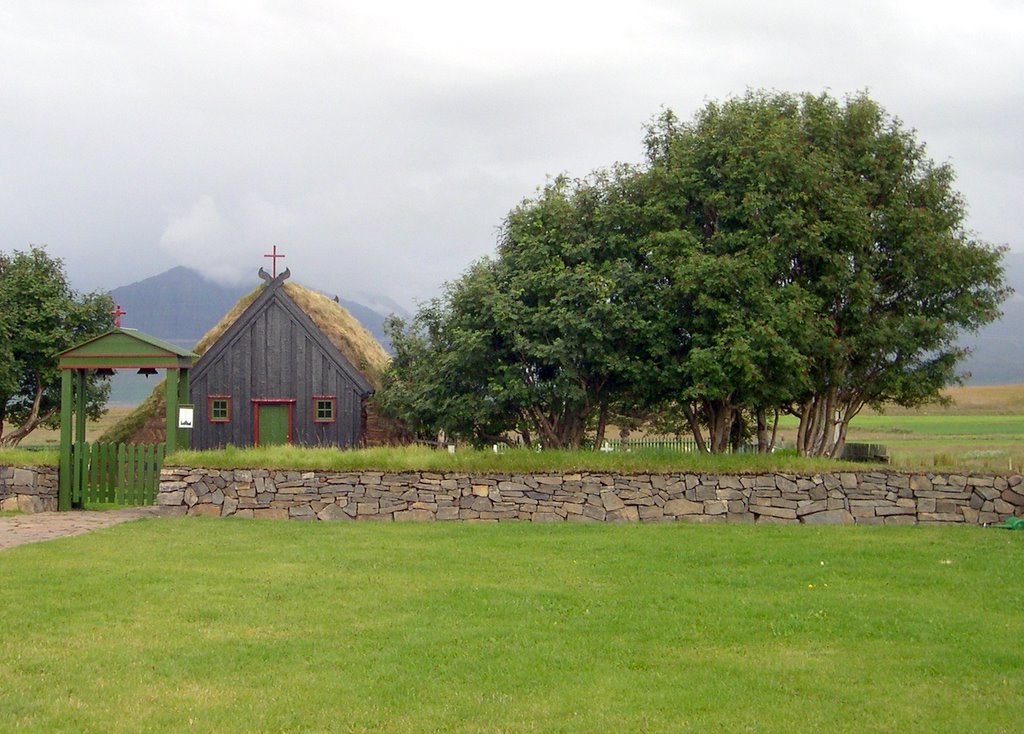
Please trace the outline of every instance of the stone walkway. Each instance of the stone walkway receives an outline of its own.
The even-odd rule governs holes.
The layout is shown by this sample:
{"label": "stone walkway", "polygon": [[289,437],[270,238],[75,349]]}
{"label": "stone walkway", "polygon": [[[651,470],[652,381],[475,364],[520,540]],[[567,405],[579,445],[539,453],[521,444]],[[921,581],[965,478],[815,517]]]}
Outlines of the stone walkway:
{"label": "stone walkway", "polygon": [[0,550],[28,543],[39,542],[61,537],[76,535],[121,523],[148,517],[155,517],[167,514],[164,508],[154,506],[125,508],[109,511],[89,511],[45,512],[4,517],[0,517]]}

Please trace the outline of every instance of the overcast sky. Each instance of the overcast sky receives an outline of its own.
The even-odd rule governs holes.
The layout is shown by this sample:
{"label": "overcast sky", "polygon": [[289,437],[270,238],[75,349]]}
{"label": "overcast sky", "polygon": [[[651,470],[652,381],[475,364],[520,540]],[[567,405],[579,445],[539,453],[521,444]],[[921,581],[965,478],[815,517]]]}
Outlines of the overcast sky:
{"label": "overcast sky", "polygon": [[971,2],[663,1],[585,2],[302,2],[0,0],[0,249],[7,252],[40,243],[62,258],[77,288],[92,290],[123,286],[183,263],[219,279],[257,283],[256,272],[275,243],[299,282],[363,302],[367,293],[382,293],[409,307],[435,294],[474,260],[494,251],[496,229],[509,209],[558,172],[580,175],[617,161],[640,162],[643,127],[664,105],[687,119],[706,102],[758,88],[843,95],[865,89],[890,112],[918,131],[934,160],[952,162],[970,207],[970,226],[982,239],[1023,249],[1018,220],[1024,191],[1024,4],[1015,0]]}

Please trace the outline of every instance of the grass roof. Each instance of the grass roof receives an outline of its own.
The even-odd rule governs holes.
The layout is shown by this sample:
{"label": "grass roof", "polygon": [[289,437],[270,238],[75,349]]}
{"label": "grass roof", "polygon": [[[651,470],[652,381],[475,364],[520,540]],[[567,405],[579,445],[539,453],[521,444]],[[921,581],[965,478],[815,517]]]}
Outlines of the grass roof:
{"label": "grass roof", "polygon": [[[368,330],[339,303],[324,295],[293,282],[284,282],[283,287],[287,294],[341,353],[375,388],[379,388],[381,377],[390,360],[390,356]],[[160,380],[146,399],[133,411],[107,431],[99,440],[119,443],[133,440],[148,423],[155,423],[158,417],[162,424],[165,411],[164,381]],[[216,342],[259,296],[267,286],[262,284],[243,297],[199,340],[193,350],[200,358]]]}

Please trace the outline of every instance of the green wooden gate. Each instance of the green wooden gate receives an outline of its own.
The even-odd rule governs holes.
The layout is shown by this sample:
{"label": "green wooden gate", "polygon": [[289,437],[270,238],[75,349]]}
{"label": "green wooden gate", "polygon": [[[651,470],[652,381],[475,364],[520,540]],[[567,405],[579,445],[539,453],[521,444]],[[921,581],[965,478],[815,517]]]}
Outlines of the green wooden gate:
{"label": "green wooden gate", "polygon": [[92,503],[108,503],[124,505],[151,505],[155,503],[166,444],[144,444],[82,443],[73,446],[73,474],[72,503],[77,506]]}

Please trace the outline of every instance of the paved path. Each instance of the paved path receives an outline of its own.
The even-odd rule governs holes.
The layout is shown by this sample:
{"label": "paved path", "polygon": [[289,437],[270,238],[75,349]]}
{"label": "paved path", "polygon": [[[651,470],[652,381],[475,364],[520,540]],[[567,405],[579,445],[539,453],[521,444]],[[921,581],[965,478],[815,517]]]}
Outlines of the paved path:
{"label": "paved path", "polygon": [[79,534],[129,521],[166,514],[161,507],[148,506],[126,508],[109,511],[87,511],[47,512],[19,515],[0,518],[0,550],[19,545]]}

